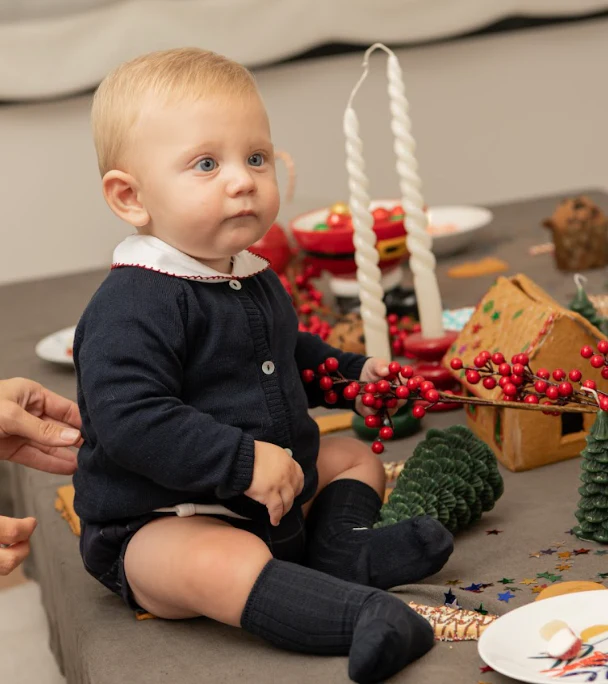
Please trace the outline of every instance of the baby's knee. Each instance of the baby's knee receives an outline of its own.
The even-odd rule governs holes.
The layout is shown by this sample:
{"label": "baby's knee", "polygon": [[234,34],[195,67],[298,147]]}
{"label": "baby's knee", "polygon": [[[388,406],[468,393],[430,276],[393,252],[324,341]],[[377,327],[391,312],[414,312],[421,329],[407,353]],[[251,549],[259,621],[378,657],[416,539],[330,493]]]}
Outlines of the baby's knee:
{"label": "baby's knee", "polygon": [[254,535],[239,530],[237,535],[228,534],[226,538],[221,538],[210,540],[203,546],[192,550],[192,557],[188,560],[189,570],[188,574],[190,582],[193,586],[200,583],[225,583],[239,585],[244,583],[252,584],[272,557],[270,550],[262,540]]}
{"label": "baby's knee", "polygon": [[363,466],[367,470],[372,471],[384,477],[384,469],[382,463],[370,449],[370,445],[354,438],[346,437],[331,437],[321,439],[320,460],[330,463],[335,467],[339,465],[339,470],[348,470],[352,468]]}

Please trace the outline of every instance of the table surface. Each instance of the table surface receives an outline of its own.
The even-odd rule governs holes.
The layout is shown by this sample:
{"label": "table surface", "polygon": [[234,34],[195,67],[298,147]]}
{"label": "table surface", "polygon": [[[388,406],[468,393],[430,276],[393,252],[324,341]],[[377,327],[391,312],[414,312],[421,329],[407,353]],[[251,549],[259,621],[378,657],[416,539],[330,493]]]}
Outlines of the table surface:
{"label": "table surface", "polygon": [[[200,620],[177,625],[154,620],[136,624],[126,609],[81,569],[76,541],[56,513],[48,514],[58,478],[28,471],[22,478],[44,494],[32,510],[47,521],[37,530],[41,559],[56,566],[57,579],[53,591],[64,592],[68,606],[56,610],[70,614],[70,629],[79,630],[79,648],[88,660],[81,668],[90,684],[120,681],[157,683],[179,679],[186,684],[200,681],[196,659],[174,657],[177,643],[181,654],[204,647],[204,663],[214,682],[233,681],[237,675],[245,681],[272,681],[277,674],[262,676],[260,672],[281,673],[280,682],[347,681],[344,659],[312,658],[279,652],[241,633]],[[598,572],[608,572],[608,559],[595,553],[599,545],[583,544],[565,532],[574,524],[573,514],[578,497],[578,463],[577,459],[522,473],[511,473],[501,468],[505,481],[505,495],[478,524],[458,536],[455,552],[444,570],[424,583],[403,588],[403,598],[431,604],[442,603],[450,580],[462,580],[451,588],[464,608],[476,608],[481,603],[489,612],[502,613],[532,600],[536,596],[521,580],[549,571],[565,579],[598,580]],[[0,332],[0,377],[23,376],[33,378],[65,396],[75,398],[75,377],[72,369],[44,363],[34,355],[35,342],[50,333],[76,323],[84,307],[105,275],[104,270],[0,287],[0,306],[3,322]],[[509,263],[508,275],[523,271],[564,305],[574,295],[573,275],[557,272],[551,255],[529,256],[528,247],[549,240],[549,234],[540,225],[562,197],[553,196],[492,207],[495,219],[467,252],[439,261],[437,271],[445,308],[474,305],[495,279],[495,275],[454,281],[446,273],[452,265],[493,255]],[[506,682],[511,680],[496,673],[481,673],[475,642],[439,645],[427,656],[397,677],[394,681],[473,682]],[[423,434],[410,438],[389,443],[383,458],[394,461],[408,457]],[[425,427],[441,427],[465,421],[462,411],[427,416]],[[602,269],[586,273],[589,293],[603,293],[607,285],[606,271]],[[564,561],[572,567],[559,571],[555,567],[563,562],[556,554],[584,546],[591,552]],[[515,597],[505,604],[497,594],[505,591],[501,578],[512,578]],[[608,195],[601,192],[586,192],[608,213]],[[493,584],[478,595],[463,589],[472,582]],[[143,649],[154,648],[154,654],[132,659],[133,644]],[[102,639],[105,629],[114,635],[109,642]],[[496,528],[503,532],[490,536],[485,531]],[[555,548],[555,553],[532,555]]]}

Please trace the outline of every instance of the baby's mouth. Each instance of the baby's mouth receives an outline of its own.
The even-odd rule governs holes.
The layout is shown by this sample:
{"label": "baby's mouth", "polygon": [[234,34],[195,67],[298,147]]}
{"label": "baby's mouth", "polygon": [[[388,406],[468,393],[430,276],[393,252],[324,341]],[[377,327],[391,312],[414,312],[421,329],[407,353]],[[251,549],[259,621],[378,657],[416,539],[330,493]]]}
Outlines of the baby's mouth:
{"label": "baby's mouth", "polygon": [[244,210],[230,217],[231,219],[247,217],[255,217],[256,215],[255,211],[249,210]]}

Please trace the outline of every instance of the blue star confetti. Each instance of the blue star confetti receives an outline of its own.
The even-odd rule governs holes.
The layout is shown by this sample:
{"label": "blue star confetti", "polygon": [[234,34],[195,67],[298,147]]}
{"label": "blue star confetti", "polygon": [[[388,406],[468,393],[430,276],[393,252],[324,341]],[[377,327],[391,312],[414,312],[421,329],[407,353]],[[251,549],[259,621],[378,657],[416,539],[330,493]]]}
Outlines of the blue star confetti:
{"label": "blue star confetti", "polygon": [[467,587],[462,587],[463,590],[472,592],[477,593],[481,593],[483,586],[480,582],[479,584],[474,583],[470,583],[472,584]]}
{"label": "blue star confetti", "polygon": [[498,597],[499,601],[503,601],[506,603],[508,603],[510,599],[515,598],[515,594],[514,594],[508,590],[507,591],[502,593],[498,593]]}
{"label": "blue star confetti", "polygon": [[456,608],[460,608],[457,599],[456,595],[453,593],[451,587],[448,592],[444,592],[445,602],[444,600],[444,605],[449,607]]}

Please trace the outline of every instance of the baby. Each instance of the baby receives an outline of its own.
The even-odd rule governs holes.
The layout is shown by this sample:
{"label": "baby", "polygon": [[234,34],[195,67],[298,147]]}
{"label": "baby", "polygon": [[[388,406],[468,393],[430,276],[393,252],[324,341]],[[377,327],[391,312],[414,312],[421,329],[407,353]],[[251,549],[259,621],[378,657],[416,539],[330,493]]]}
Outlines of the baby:
{"label": "baby", "polygon": [[[254,633],[283,648],[314,654],[350,655],[349,674],[357,683],[383,680],[432,648],[433,634],[427,622],[385,589],[422,579],[440,570],[453,550],[452,537],[439,523],[426,516],[374,530],[385,486],[383,466],[364,443],[345,438],[321,438],[307,408],[323,404],[323,391],[301,381],[301,372],[335,356],[344,377],[373,382],[388,374],[387,361],[342,352],[301,331],[290,298],[266,261],[246,250],[267,232],[277,215],[279,200],[268,117],[252,76],[244,67],[213,53],[197,49],[176,49],[147,55],[120,66],[101,83],[93,102],[92,121],[104,196],[113,212],[137,230],[115,250],[112,269],[86,309],[77,328],[74,351],[84,438],[75,479],[75,508],[82,521],[81,551],[86,570],[130,605],[170,620],[203,615]],[[342,398],[337,406],[354,406]]]}

